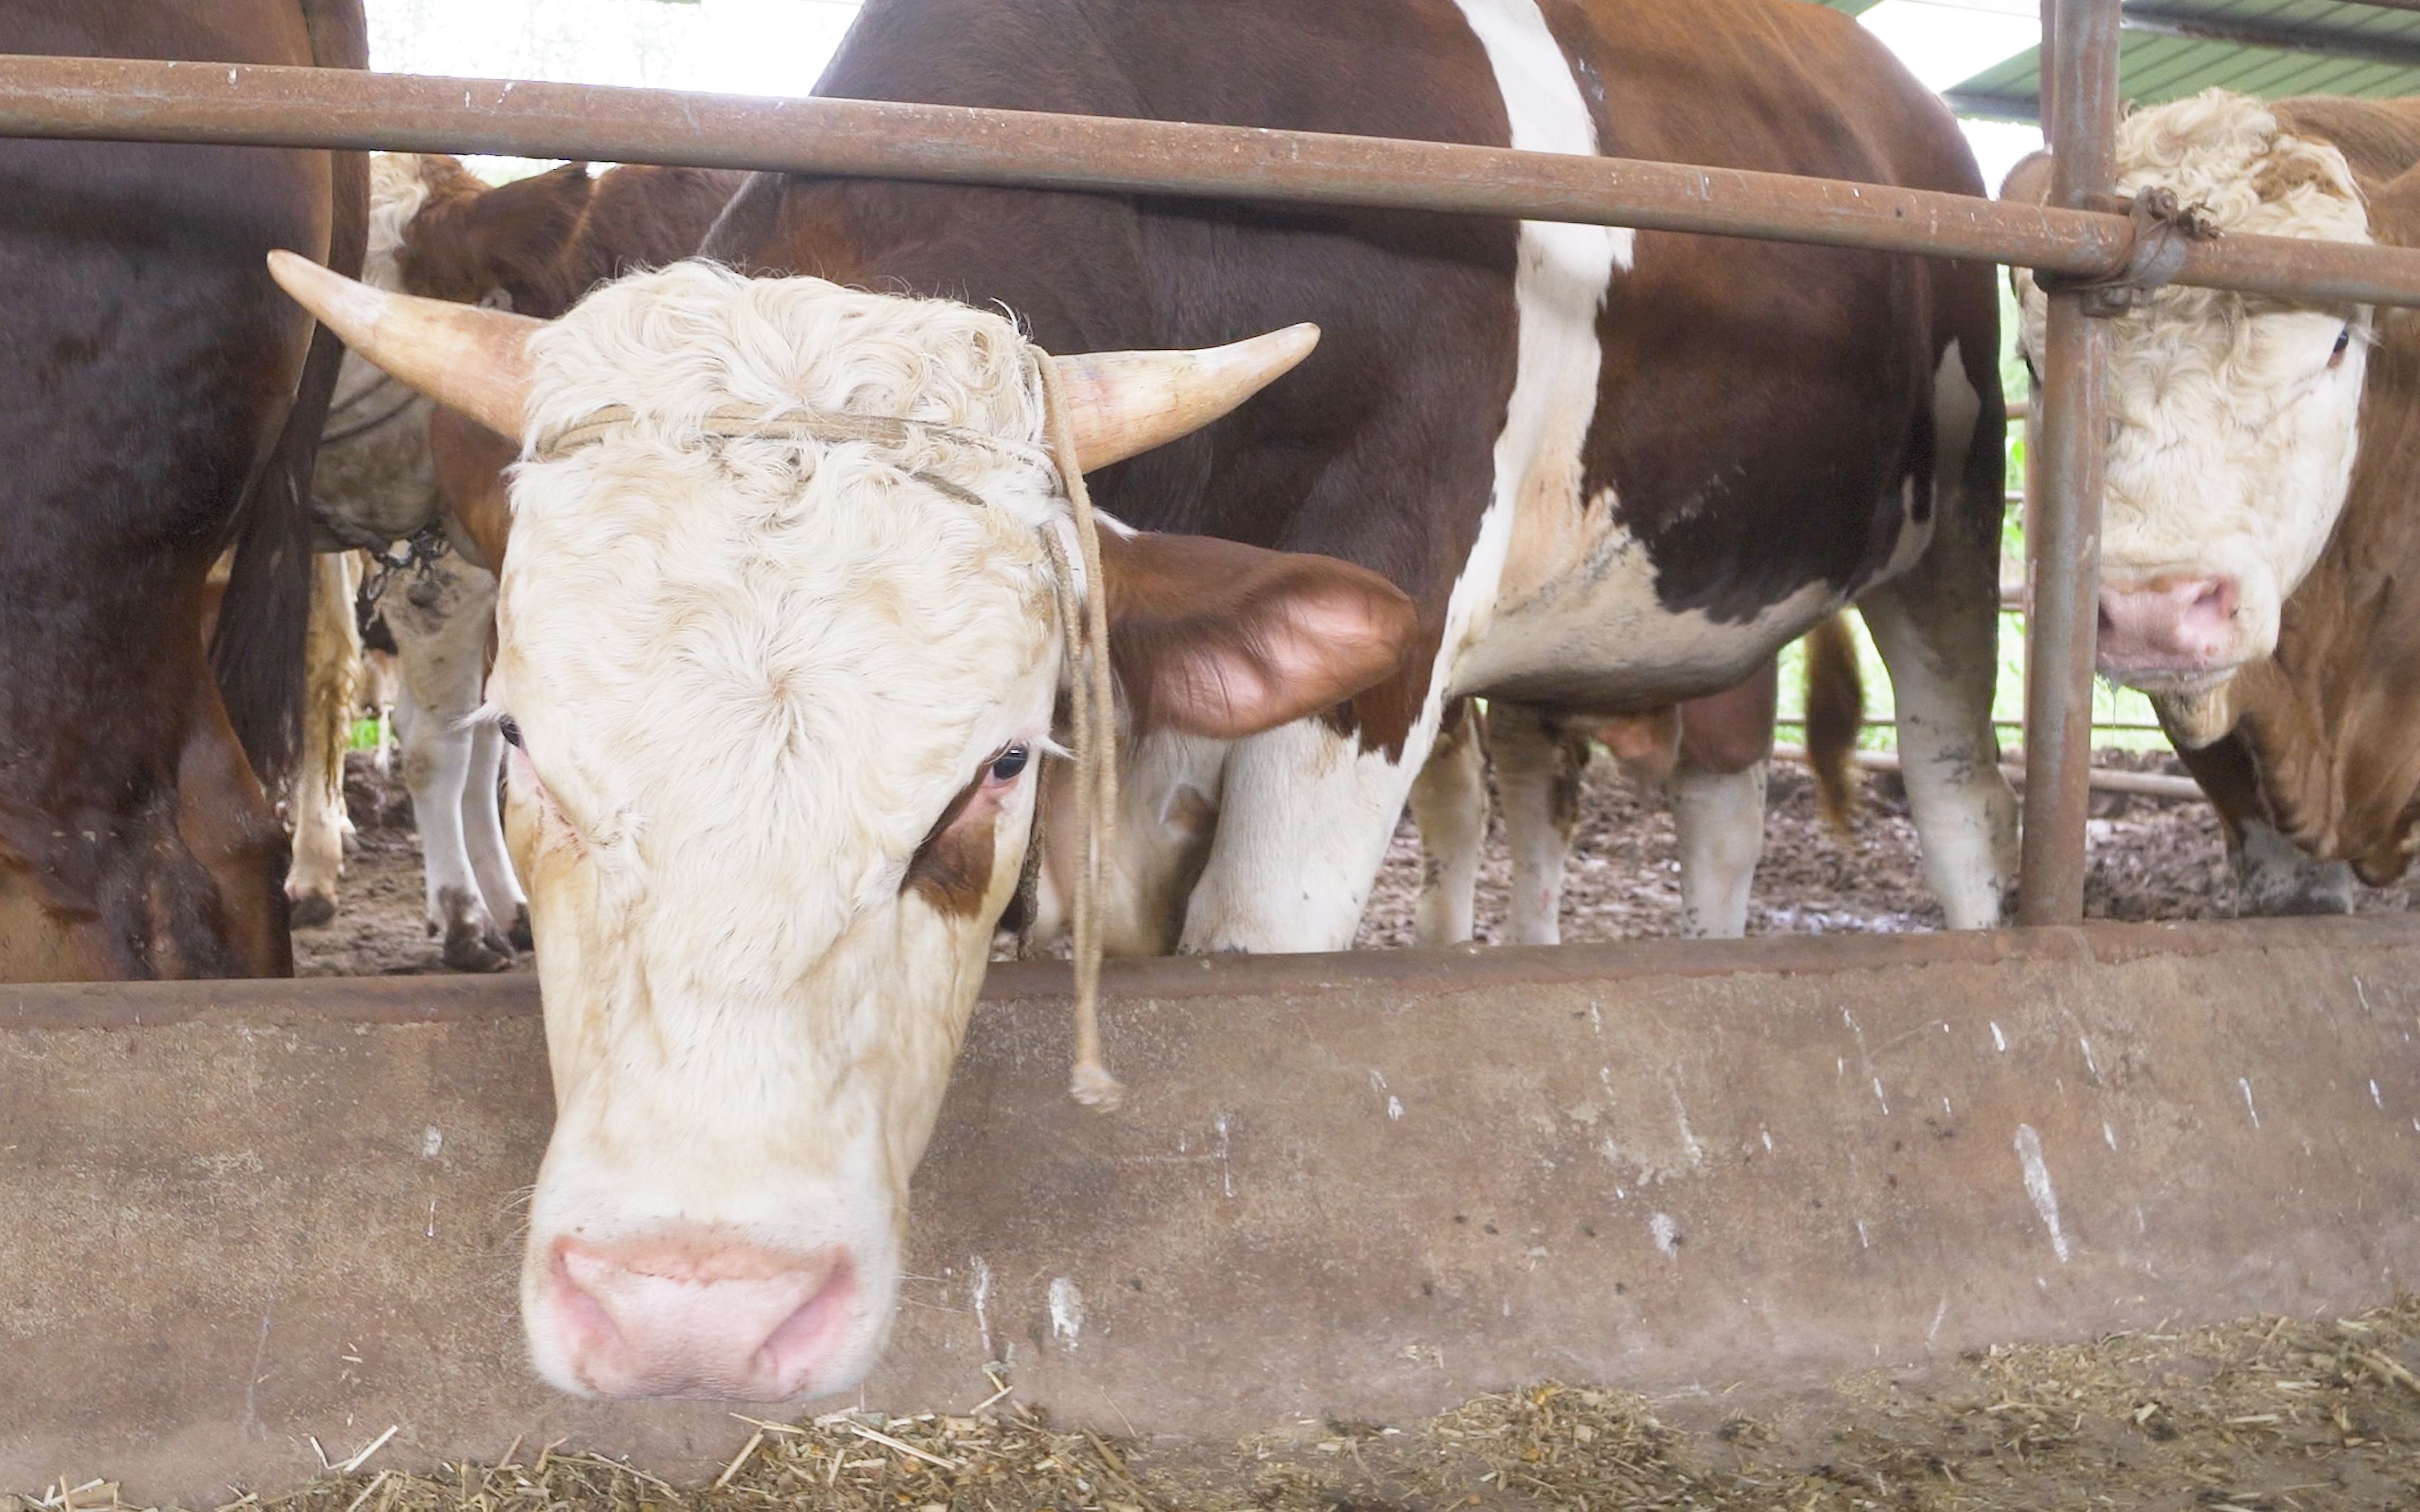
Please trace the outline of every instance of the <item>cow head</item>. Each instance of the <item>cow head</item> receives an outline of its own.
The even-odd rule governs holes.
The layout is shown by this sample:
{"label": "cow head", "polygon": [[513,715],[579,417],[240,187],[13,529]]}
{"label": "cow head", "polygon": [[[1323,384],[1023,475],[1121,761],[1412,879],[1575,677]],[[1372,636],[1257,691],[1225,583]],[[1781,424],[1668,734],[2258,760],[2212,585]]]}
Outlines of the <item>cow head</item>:
{"label": "cow head", "polygon": [[[2170,287],[2115,321],[2110,427],[2103,501],[2099,667],[2109,679],[2158,694],[2206,696],[2239,667],[2273,650],[2283,604],[2319,556],[2344,501],[2351,471],[2368,337],[2367,312],[2349,307],[2305,307],[2202,288]],[[2356,242],[2372,240],[2362,192],[2336,147],[2291,133],[2261,101],[2218,90],[2129,116],[2118,139],[2118,192],[2163,187],[2205,211],[2221,231]],[[2046,299],[2028,271],[2011,274],[2023,311],[2021,344],[2034,373],[2042,371]],[[2002,191],[2007,199],[2047,199],[2049,161],[2040,156],[2019,165]]]}
{"label": "cow head", "polygon": [[[1069,528],[1044,438],[1043,359],[1001,316],[946,302],[862,294],[812,279],[752,281],[695,262],[607,285],[554,323],[378,293],[281,255],[278,277],[361,352],[502,433],[521,438],[489,706],[511,740],[508,828],[530,896],[558,1118],[532,1201],[521,1295],[533,1356],[547,1380],[577,1393],[781,1398],[845,1388],[869,1368],[886,1333],[898,1280],[908,1190],[1035,823],[1036,785],[1065,676],[1046,532]],[[1410,602],[1378,577],[1332,560],[1113,529],[1101,545],[1112,647],[1130,723],[1229,739],[1318,711],[1393,673],[1414,625]],[[1079,456],[1096,466],[1207,423],[1300,360],[1315,333],[1300,328],[1211,352],[1060,359]],[[949,428],[851,441],[730,422],[805,408]]]}

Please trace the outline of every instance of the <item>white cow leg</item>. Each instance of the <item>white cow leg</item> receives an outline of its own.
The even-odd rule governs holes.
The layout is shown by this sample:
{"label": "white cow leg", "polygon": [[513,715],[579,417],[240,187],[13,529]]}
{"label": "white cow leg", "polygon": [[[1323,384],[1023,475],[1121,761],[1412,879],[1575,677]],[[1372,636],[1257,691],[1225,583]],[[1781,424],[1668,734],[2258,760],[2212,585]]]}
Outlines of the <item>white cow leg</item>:
{"label": "white cow leg", "polygon": [[1423,948],[1436,948],[1468,942],[1475,934],[1475,887],[1489,810],[1485,750],[1477,705],[1465,701],[1448,721],[1411,789],[1409,801],[1423,853],[1420,887],[1415,919],[1415,941]]}
{"label": "white cow leg", "polygon": [[1559,944],[1559,905],[1569,848],[1577,825],[1582,779],[1589,757],[1588,742],[1534,707],[1498,702],[1491,705],[1488,739],[1497,776],[1512,861],[1508,944],[1550,945]]}
{"label": "white cow leg", "polygon": [[421,708],[409,685],[399,706],[403,779],[411,795],[423,851],[427,932],[442,939],[444,964],[458,971],[493,971],[510,965],[513,954],[488,910],[470,859],[462,823],[473,743],[471,731]]}
{"label": "white cow leg", "polygon": [[483,721],[470,728],[471,746],[462,801],[461,822],[471,865],[490,918],[503,927],[510,944],[519,951],[533,949],[527,903],[507,850],[501,818],[498,783],[505,747],[499,728]]}
{"label": "white cow leg", "polygon": [[1745,933],[1753,876],[1763,848],[1768,761],[1760,761],[1741,771],[1708,771],[1683,761],[1668,784],[1680,851],[1683,934],[1703,938],[1739,938]]}
{"label": "white cow leg", "polygon": [[349,554],[323,554],[316,559],[306,632],[306,690],[303,716],[303,748],[293,792],[293,856],[286,886],[294,928],[323,927],[335,918],[346,841],[353,829],[343,800],[343,766],[355,706],[360,644],[353,615],[353,588]]}
{"label": "white cow leg", "polygon": [[1951,929],[1993,928],[2004,923],[2014,908],[2018,857],[2017,804],[2000,769],[1991,708],[1997,668],[1997,532],[1981,542],[1974,524],[1945,520],[1946,531],[1913,572],[1869,594],[1858,605],[1890,675],[1895,696],[1900,760],[1929,878]]}
{"label": "white cow leg", "polygon": [[[430,605],[414,604],[400,579],[384,597],[384,612],[397,643],[403,689],[398,705],[404,781],[411,794],[423,852],[429,931],[442,938],[445,965],[462,971],[493,971],[510,965],[514,952],[489,908],[471,854],[465,825],[476,733],[464,725],[480,702],[486,646],[493,615],[495,580],[483,571],[448,557],[434,564],[439,592]],[[489,756],[485,780],[494,780],[495,759]]]}
{"label": "white cow leg", "polygon": [[1426,757],[1431,731],[1415,729],[1401,762],[1359,749],[1355,737],[1339,735],[1319,720],[1304,720],[1236,743],[1228,758],[1221,810],[1208,861],[1189,903],[1181,948],[1186,953],[1329,951],[1350,949],[1369,893],[1412,783]]}
{"label": "white cow leg", "polygon": [[2247,918],[2354,913],[2361,886],[2348,861],[2322,862],[2304,852],[2272,825],[2256,818],[2243,823],[2242,839],[2232,856],[2238,889],[2237,913]]}

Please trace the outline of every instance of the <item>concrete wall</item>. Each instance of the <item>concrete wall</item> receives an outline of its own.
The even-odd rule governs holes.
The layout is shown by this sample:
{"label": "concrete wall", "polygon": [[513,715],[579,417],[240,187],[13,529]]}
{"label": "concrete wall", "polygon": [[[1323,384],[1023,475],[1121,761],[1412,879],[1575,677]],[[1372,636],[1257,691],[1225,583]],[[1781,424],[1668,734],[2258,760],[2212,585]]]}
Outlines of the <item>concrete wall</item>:
{"label": "concrete wall", "polygon": [[[998,969],[918,1186],[908,1296],[874,1404],[963,1409],[990,1392],[980,1366],[1005,1358],[1021,1394],[1066,1420],[1151,1431],[1249,1429],[1301,1413],[1394,1418],[1544,1376],[1654,1390],[1790,1381],[2016,1339],[2384,1300],[2420,1265],[2420,920],[2369,919],[1931,936],[1143,963],[1110,969],[1108,1045],[1130,1103],[1106,1119],[1066,1101],[1063,968]],[[275,1490],[318,1468],[309,1435],[339,1458],[396,1424],[375,1466],[430,1463],[560,1437],[678,1469],[719,1461],[746,1431],[717,1405],[602,1406],[555,1398],[527,1375],[513,1311],[520,1211],[550,1120],[534,986],[520,979],[0,989],[0,1490],[107,1473],[135,1497],[211,1504],[230,1483]],[[1081,1330],[1052,1325],[1052,1287],[1081,1304]]]}

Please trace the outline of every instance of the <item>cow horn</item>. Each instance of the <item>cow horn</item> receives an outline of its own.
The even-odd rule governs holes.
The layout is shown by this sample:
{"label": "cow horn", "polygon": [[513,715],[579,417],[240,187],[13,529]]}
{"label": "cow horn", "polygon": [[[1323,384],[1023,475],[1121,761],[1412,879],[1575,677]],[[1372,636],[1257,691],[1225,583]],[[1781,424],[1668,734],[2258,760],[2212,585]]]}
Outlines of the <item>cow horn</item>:
{"label": "cow horn", "polygon": [[521,437],[530,375],[526,341],[545,322],[498,310],[389,292],[340,275],[295,254],[280,250],[269,253],[270,271],[278,284],[361,356],[417,390],[518,442]]}
{"label": "cow horn", "polygon": [[1054,358],[1068,402],[1078,463],[1086,472],[1123,460],[1199,429],[1221,418],[1303,361],[1319,342],[1319,327],[1302,323],[1225,346],[1196,350],[1098,352]]}

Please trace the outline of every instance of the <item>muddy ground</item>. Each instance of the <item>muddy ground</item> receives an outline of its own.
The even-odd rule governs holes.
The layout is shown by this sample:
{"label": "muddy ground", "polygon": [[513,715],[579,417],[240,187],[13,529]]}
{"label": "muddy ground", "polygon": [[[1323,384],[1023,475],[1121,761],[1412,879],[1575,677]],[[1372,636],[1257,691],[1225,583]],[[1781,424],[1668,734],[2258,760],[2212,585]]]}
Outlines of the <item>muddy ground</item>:
{"label": "muddy ground", "polygon": [[[1924,882],[1902,792],[1894,778],[1869,779],[1855,833],[1839,838],[1821,823],[1804,770],[1784,764],[1773,773],[1765,853],[1756,879],[1749,927],[1752,933],[1912,930],[1940,927],[1941,915]],[[443,970],[436,942],[426,933],[417,838],[411,831],[409,804],[398,785],[376,773],[366,753],[353,754],[347,785],[360,844],[349,862],[339,917],[332,926],[296,935],[297,971],[306,975],[411,974]],[[1575,943],[1672,934],[1678,930],[1678,859],[1671,820],[1660,795],[1630,787],[1610,760],[1598,760],[1589,772],[1582,828],[1566,878],[1562,938]],[[2234,914],[2233,888],[2216,815],[2206,804],[2096,795],[2086,911],[2093,917],[2133,920],[2226,918]],[[1407,820],[1396,836],[1357,943],[1361,948],[1409,947],[1419,871],[1419,843]],[[1478,908],[1481,937],[1492,941],[1504,924],[1509,857],[1497,825],[1483,860]],[[2107,752],[2102,764],[2181,773],[2172,757]],[[2365,896],[2365,909],[2402,909],[2412,902],[2410,884]]]}

